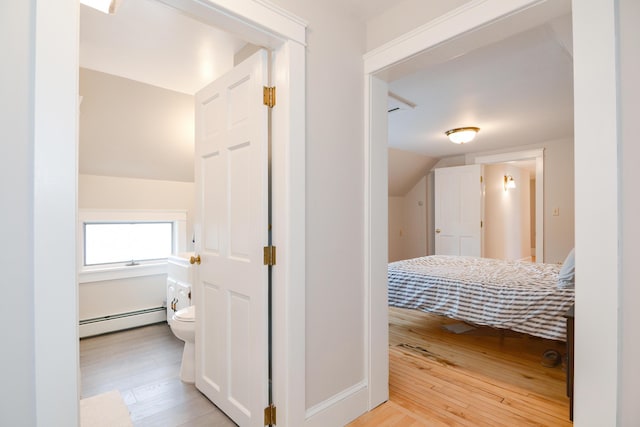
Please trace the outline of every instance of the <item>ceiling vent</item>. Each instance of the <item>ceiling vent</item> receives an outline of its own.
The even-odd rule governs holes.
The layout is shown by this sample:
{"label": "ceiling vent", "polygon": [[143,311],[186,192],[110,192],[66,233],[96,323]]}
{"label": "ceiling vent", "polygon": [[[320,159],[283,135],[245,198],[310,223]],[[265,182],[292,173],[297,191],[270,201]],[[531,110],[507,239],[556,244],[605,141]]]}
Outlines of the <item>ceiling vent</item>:
{"label": "ceiling vent", "polygon": [[388,93],[388,113],[406,110],[411,110],[415,108],[416,104],[390,91]]}

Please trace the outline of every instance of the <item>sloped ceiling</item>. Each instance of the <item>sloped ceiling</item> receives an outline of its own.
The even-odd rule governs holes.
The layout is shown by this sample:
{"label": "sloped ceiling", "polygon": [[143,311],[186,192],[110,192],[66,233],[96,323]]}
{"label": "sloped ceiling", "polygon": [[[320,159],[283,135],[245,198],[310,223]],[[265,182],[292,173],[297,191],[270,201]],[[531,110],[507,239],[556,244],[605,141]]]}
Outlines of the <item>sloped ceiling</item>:
{"label": "sloped ceiling", "polygon": [[403,196],[408,193],[419,180],[426,175],[431,168],[437,163],[438,159],[431,157],[401,150],[390,148],[388,151],[389,177],[389,196],[394,197],[399,196]]}
{"label": "sloped ceiling", "polygon": [[[571,13],[565,1],[552,4],[556,9],[544,11],[536,16],[518,16],[445,44],[385,71],[384,75],[389,83],[390,92],[415,104],[415,108],[405,108],[389,113],[389,147],[440,159],[467,154],[497,151],[573,138],[573,73]],[[463,145],[450,143],[445,133],[448,129],[475,125],[481,129],[474,141]],[[402,187],[391,179],[403,180],[406,170],[391,170],[396,166],[390,163],[389,188]]]}
{"label": "sloped ceiling", "polygon": [[[521,146],[573,136],[573,61],[569,52],[570,46],[566,39],[559,39],[558,34],[570,34],[570,15],[518,34],[415,72],[388,84],[392,92],[416,104],[416,108],[389,113],[389,143],[391,147],[439,158],[449,156]],[[466,126],[475,126],[481,129],[474,141],[464,145],[451,144],[445,135],[446,130]]]}
{"label": "sloped ceiling", "polygon": [[194,128],[194,93],[233,67],[234,55],[247,43],[226,33],[195,20],[157,1],[151,0],[127,0],[122,2],[115,15],[107,15],[85,6],[80,8],[80,94],[82,98],[80,109],[80,145],[79,172],[86,174],[189,182],[193,182]]}
{"label": "sloped ceiling", "polygon": [[81,68],[79,89],[82,97],[79,121],[79,173],[84,174],[173,181],[194,182],[194,100],[192,96],[109,74]]}
{"label": "sloped ceiling", "polygon": [[[535,20],[530,16],[512,19],[507,32],[501,27],[493,32],[491,42],[473,48],[460,38],[452,43],[458,50],[446,47],[420,55],[430,59],[419,64],[419,57],[388,70],[391,91],[416,104],[415,108],[389,114],[389,143],[391,148],[416,153],[431,159],[537,143],[573,136],[573,101],[571,27],[570,2],[565,0],[544,3],[556,8],[554,19]],[[160,2],[152,0],[123,1],[116,15],[106,15],[81,5],[80,52],[81,67],[115,75],[189,95],[233,66],[233,55],[241,49],[245,42],[177,12]],[[182,142],[177,140],[158,142],[157,136],[150,132],[135,139],[112,139],[108,141],[113,152],[125,153],[134,151],[132,143],[156,148],[148,151],[146,160],[163,172],[160,179],[184,180],[187,162],[178,168],[173,154]],[[385,11],[403,5],[385,0],[345,0],[345,6],[363,20],[384,20]],[[448,129],[462,126],[477,126],[482,129],[473,143],[461,146],[449,143],[444,133]],[[390,189],[406,188],[404,173],[410,174],[410,167],[390,172]],[[100,167],[119,160],[95,155]],[[82,156],[81,170],[99,170],[86,164],[88,157]],[[444,0],[430,0],[436,6],[443,6]],[[109,126],[121,126],[123,121],[114,121]],[[473,40],[480,38],[477,32],[469,37]],[[81,130],[81,144],[86,143]],[[118,174],[135,173],[122,170]],[[151,167],[147,173],[155,175]],[[406,67],[414,67],[409,73]]]}
{"label": "sloped ceiling", "polygon": [[80,66],[175,91],[192,95],[198,90],[221,75],[233,66],[233,55],[247,43],[229,34],[198,21],[158,1],[152,0],[124,0],[114,15],[108,15],[82,5],[80,11]]}

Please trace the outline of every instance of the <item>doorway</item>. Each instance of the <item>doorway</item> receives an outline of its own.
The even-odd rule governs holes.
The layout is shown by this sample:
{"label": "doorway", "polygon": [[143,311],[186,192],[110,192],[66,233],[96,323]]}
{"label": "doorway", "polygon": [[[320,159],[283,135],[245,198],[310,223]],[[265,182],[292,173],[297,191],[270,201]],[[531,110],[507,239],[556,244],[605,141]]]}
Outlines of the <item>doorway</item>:
{"label": "doorway", "polygon": [[[385,46],[386,50],[374,51],[365,56],[366,90],[366,99],[365,130],[368,137],[365,143],[365,151],[366,161],[369,167],[366,182],[367,205],[366,213],[368,240],[367,250],[368,285],[372,296],[371,310],[372,326],[370,330],[376,332],[371,341],[377,344],[372,350],[371,365],[377,366],[382,370],[388,364],[386,342],[382,343],[382,334],[388,334],[388,317],[386,303],[386,269],[379,265],[386,258],[387,236],[380,236],[376,230],[384,229],[387,224],[387,159],[387,118],[383,106],[389,89],[387,82],[393,73],[392,67],[422,52],[427,52],[443,45],[454,38],[458,41],[460,36],[481,28],[488,28],[502,18],[520,13],[525,9],[524,5],[499,6],[492,4],[490,18],[481,18],[477,12],[484,7],[478,5],[457,11],[441,21],[427,25],[413,32],[411,37],[405,40],[401,38]],[[542,248],[542,244],[537,244],[535,249]],[[537,235],[540,239],[542,234],[538,229]],[[526,6],[531,6],[536,2],[529,2]],[[525,14],[533,11],[530,7]]]}
{"label": "doorway", "polygon": [[532,240],[536,252],[530,255],[535,257],[536,262],[544,262],[544,150],[541,149],[523,151],[476,157],[474,163],[487,165],[510,164],[520,164],[526,170],[530,172],[534,179],[535,186],[531,189],[534,193],[530,199],[535,206],[535,211],[531,212],[530,216],[534,222],[531,226],[531,236],[536,240]]}
{"label": "doorway", "polygon": [[[77,87],[78,63],[78,3],[72,2],[64,5],[37,3],[35,57],[39,66],[34,78],[36,90],[34,96],[36,134],[34,138],[34,154],[40,161],[37,169],[58,176],[55,189],[48,180],[38,180],[35,186],[35,204],[38,208],[34,220],[40,230],[48,231],[36,234],[35,247],[62,249],[55,254],[45,253],[35,255],[36,259],[48,260],[34,264],[35,322],[36,370],[39,374],[35,389],[38,418],[68,426],[77,425],[78,381],[77,309],[51,311],[55,307],[77,307],[75,237],[77,158],[76,140],[78,97]],[[305,146],[292,141],[305,141],[305,23],[277,8],[247,0],[240,0],[223,6],[221,1],[166,1],[224,30],[231,31],[256,44],[270,47],[275,53],[273,63],[275,84],[282,88],[278,112],[273,114],[274,143],[272,155],[284,167],[274,172],[274,192],[280,196],[274,202],[273,237],[290,255],[279,256],[280,266],[273,279],[280,287],[273,297],[284,309],[273,318],[274,348],[279,350],[274,362],[275,401],[287,398],[288,405],[278,414],[293,425],[302,425],[304,418],[304,403],[287,396],[304,396],[304,376],[290,366],[304,366],[304,340],[287,340],[292,331],[304,338],[304,290],[289,284],[304,282],[305,233]],[[52,289],[51,282],[64,285]],[[67,219],[63,220],[57,213],[64,212]]]}

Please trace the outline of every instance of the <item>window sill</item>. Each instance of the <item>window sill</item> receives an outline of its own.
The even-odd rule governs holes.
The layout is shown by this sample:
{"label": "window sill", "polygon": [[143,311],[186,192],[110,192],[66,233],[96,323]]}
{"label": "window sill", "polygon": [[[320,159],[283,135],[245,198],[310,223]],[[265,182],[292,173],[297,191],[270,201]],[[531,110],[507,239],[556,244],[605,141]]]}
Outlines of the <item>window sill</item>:
{"label": "window sill", "polygon": [[167,262],[165,261],[151,264],[144,264],[132,266],[122,266],[93,269],[89,269],[81,270],[78,275],[78,282],[82,284],[83,283],[98,282],[102,281],[122,279],[126,278],[166,274],[167,272]]}

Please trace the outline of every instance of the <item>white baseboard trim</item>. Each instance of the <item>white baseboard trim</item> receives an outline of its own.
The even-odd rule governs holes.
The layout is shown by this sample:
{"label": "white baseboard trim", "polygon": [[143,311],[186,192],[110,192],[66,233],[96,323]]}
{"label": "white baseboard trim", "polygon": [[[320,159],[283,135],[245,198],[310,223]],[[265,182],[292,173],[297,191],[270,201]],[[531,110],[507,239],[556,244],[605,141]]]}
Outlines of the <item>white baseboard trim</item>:
{"label": "white baseboard trim", "polygon": [[306,410],[306,414],[305,427],[322,427],[330,425],[345,425],[367,411],[368,399],[369,395],[367,382],[362,381],[338,393],[326,400]]}
{"label": "white baseboard trim", "polygon": [[166,310],[115,318],[103,320],[79,325],[79,337],[83,338],[102,334],[156,323],[165,322],[167,319]]}

